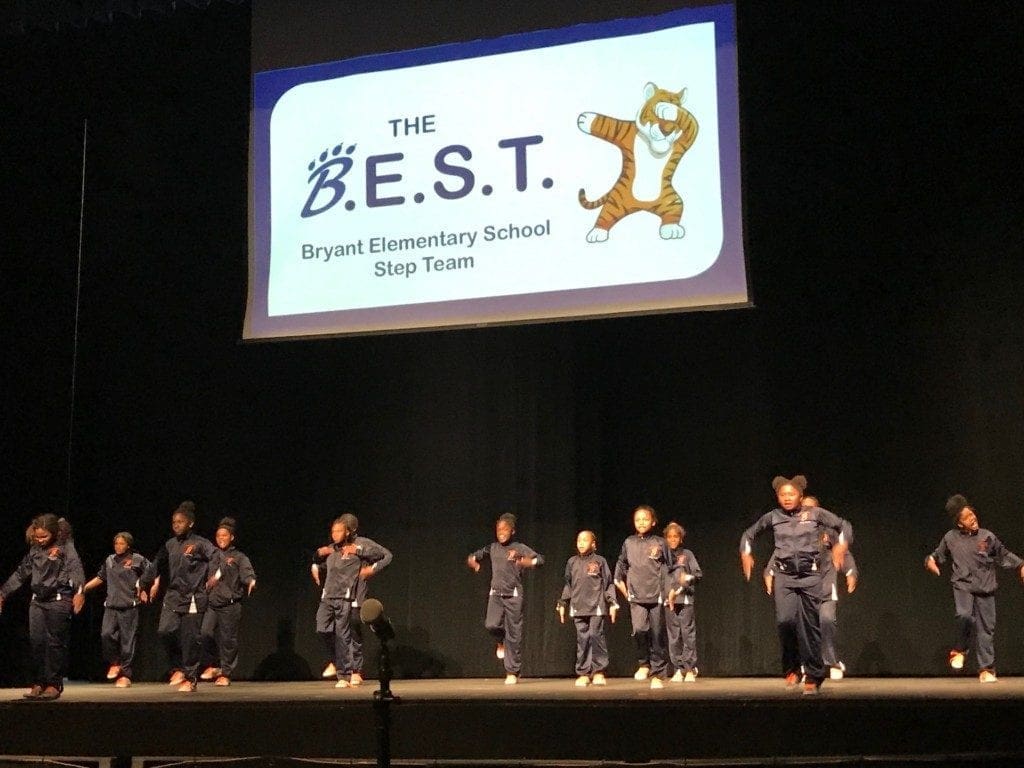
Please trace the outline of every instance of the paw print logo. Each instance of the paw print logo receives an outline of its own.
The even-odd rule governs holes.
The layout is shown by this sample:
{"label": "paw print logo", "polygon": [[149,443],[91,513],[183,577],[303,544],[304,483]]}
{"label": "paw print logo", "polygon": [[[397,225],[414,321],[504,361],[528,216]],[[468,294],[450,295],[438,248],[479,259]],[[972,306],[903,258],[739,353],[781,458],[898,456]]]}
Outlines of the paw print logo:
{"label": "paw print logo", "polygon": [[[354,162],[351,156],[356,148],[355,143],[346,147],[342,142],[331,148],[325,149],[308,164],[309,176],[307,182],[313,186],[301,212],[302,218],[308,218],[326,212],[343,199],[347,188],[343,178],[353,167]],[[352,210],[355,206],[354,201],[350,200],[345,203],[346,210]]]}
{"label": "paw print logo", "polygon": [[596,563],[590,563],[587,567],[587,572],[588,576],[596,577],[600,575],[600,566]]}

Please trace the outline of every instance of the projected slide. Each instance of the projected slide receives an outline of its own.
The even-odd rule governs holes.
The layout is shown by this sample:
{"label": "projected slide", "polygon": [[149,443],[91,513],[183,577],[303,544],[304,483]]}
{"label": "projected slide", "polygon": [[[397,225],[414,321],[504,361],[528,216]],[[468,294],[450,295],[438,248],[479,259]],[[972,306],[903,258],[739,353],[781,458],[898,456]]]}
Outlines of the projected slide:
{"label": "projected slide", "polygon": [[654,17],[602,23],[255,74],[253,95],[251,284],[245,334],[249,338],[381,332],[744,305],[747,295],[741,233],[734,15],[732,6],[710,6]]}

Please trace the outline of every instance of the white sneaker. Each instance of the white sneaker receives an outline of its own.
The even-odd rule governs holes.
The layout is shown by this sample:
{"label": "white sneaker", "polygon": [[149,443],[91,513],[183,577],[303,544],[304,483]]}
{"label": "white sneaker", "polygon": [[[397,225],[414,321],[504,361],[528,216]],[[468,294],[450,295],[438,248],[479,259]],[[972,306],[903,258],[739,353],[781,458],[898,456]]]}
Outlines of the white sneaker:
{"label": "white sneaker", "polygon": [[581,675],[576,679],[575,684],[576,687],[585,687],[590,685],[590,678],[585,675]]}
{"label": "white sneaker", "polygon": [[650,689],[662,689],[664,686],[663,682],[659,677],[654,677],[650,679]]}
{"label": "white sneaker", "polygon": [[696,667],[686,673],[684,678],[684,682],[689,683],[693,683],[697,680],[698,671]]}
{"label": "white sneaker", "polygon": [[965,659],[964,653],[952,649],[949,653],[949,664],[952,669],[959,670],[963,668]]}
{"label": "white sneaker", "polygon": [[518,677],[514,674],[507,674],[503,684],[508,685],[514,685],[518,683]]}
{"label": "white sneaker", "polygon": [[495,653],[497,659],[502,660],[505,658],[505,647],[503,643],[497,643]]}
{"label": "white sneaker", "polygon": [[676,683],[681,683],[683,680],[683,675],[682,671],[677,669],[671,679],[671,682]]}
{"label": "white sneaker", "polygon": [[603,672],[599,672],[594,674],[592,681],[592,684],[598,686],[603,686],[607,684],[606,678]]}
{"label": "white sneaker", "polygon": [[640,666],[637,670],[634,675],[634,679],[638,681],[643,681],[648,679],[650,672],[650,668],[646,666]]}
{"label": "white sneaker", "polygon": [[984,669],[979,674],[979,683],[994,683],[998,681],[996,674],[992,670]]}
{"label": "white sneaker", "polygon": [[845,673],[845,665],[841,661],[838,665],[832,666],[830,667],[829,678],[834,681],[843,680]]}
{"label": "white sneaker", "polygon": [[342,679],[338,679],[334,686],[336,689],[347,688],[351,687],[349,681]]}

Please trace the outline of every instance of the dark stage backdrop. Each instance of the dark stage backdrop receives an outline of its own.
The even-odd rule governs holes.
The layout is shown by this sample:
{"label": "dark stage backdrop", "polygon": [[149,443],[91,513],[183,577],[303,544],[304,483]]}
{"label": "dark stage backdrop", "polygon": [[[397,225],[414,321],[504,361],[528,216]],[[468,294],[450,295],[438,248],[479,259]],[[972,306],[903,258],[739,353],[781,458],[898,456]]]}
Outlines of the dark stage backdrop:
{"label": "dark stage backdrop", "polygon": [[[172,15],[0,39],[0,145],[5,203],[2,233],[2,422],[0,564],[6,576],[21,556],[28,517],[47,510],[69,513],[88,572],[98,567],[116,530],[129,529],[148,556],[168,537],[170,512],[184,497],[197,500],[200,531],[209,534],[224,513],[240,519],[239,546],[251,556],[260,576],[258,593],[246,607],[241,672],[246,677],[273,650],[280,623],[294,625],[296,649],[316,671],[322,661],[312,625],[318,595],[308,576],[309,551],[325,540],[330,519],[345,510],[359,514],[364,532],[395,551],[395,563],[371,585],[397,625],[397,673],[408,676],[499,676],[482,622],[488,580],[465,569],[465,555],[492,539],[496,515],[516,511],[521,539],[547,556],[545,568],[528,576],[526,675],[572,675],[573,632],[557,623],[554,605],[578,528],[595,528],[602,553],[613,561],[639,502],[683,523],[706,575],[697,596],[700,667],[713,676],[778,673],[771,601],[739,575],[739,533],[772,503],[771,476],[804,472],[825,505],[854,521],[863,583],[840,607],[842,654],[853,674],[942,674],[953,621],[949,583],[925,573],[921,561],[947,528],[942,501],[957,490],[975,500],[982,520],[1014,550],[1024,551],[1024,463],[1020,105],[1016,66],[1024,19],[1020,4],[950,3],[934,16],[922,4],[741,3],[739,8],[741,106],[747,243],[755,310],[275,344],[239,344],[245,298],[249,8],[220,2],[202,13],[183,5]],[[1024,672],[1024,588],[1007,572],[1002,579],[997,646],[1002,673]],[[25,680],[24,595],[0,615],[0,685]],[[71,676],[101,676],[98,634],[102,609],[97,595],[76,621]],[[70,423],[82,130],[88,119],[88,152],[74,422]],[[165,669],[149,614],[142,639],[140,678],[156,679]],[[634,669],[627,620],[612,629],[613,675]]]}

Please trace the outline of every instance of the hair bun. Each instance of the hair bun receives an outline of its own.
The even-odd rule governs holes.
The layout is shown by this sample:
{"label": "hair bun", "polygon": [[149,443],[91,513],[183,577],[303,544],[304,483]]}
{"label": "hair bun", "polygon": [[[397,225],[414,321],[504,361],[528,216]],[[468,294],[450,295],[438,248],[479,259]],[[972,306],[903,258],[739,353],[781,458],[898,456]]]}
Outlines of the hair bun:
{"label": "hair bun", "polygon": [[787,478],[780,475],[772,479],[772,488],[777,492],[783,485],[791,485],[802,493],[804,492],[808,484],[807,478],[803,475],[797,475],[792,478]]}
{"label": "hair bun", "polygon": [[948,513],[955,518],[957,517],[963,508],[971,506],[968,501],[962,494],[955,494],[946,501],[945,508]]}

